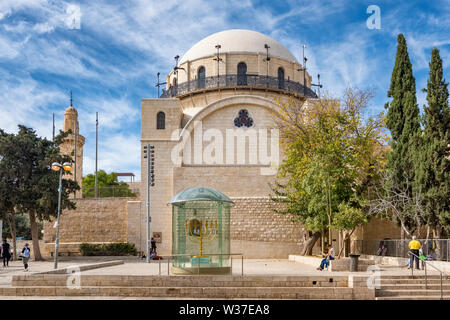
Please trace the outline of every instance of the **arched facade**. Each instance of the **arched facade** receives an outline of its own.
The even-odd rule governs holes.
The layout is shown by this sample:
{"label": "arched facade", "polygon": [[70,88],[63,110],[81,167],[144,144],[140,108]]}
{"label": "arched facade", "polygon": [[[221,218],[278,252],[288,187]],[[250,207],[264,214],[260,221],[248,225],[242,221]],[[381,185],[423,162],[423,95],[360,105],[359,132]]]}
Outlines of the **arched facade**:
{"label": "arched facade", "polygon": [[[179,66],[186,71],[170,72],[167,76],[167,83],[172,84],[174,79],[178,79],[178,87],[171,91],[169,85],[160,99],[142,99],[141,147],[148,143],[155,146],[155,185],[150,192],[156,195],[150,202],[152,217],[151,230],[162,234],[162,242],[157,246],[162,254],[170,254],[173,227],[170,208],[166,205],[173,196],[186,189],[200,187],[210,188],[228,195],[235,204],[230,213],[231,252],[243,252],[247,258],[285,258],[290,254],[301,250],[305,230],[297,223],[292,222],[289,217],[274,213],[269,184],[274,182],[277,164],[281,162],[283,157],[274,120],[274,112],[279,111],[276,101],[285,102],[292,99],[299,104],[308,103],[308,99],[316,97],[310,87],[311,78],[288,50],[274,40],[255,32],[230,30],[207,37],[191,48],[180,61]],[[153,123],[158,111],[164,111],[166,119],[165,130],[157,130]],[[145,234],[146,205],[141,205],[140,234]],[[268,44],[270,60],[267,64],[264,44]],[[146,180],[146,166],[141,166],[142,181]],[[141,235],[138,245],[141,249],[145,246],[145,239]],[[217,61],[217,44],[221,45],[219,56],[221,60]]]}
{"label": "arched facade", "polygon": [[[225,32],[207,41],[214,49],[217,44],[221,44],[220,61],[215,60],[217,52],[201,51],[196,45],[184,55],[178,66],[185,70],[171,71],[167,77],[166,93],[159,99],[142,99],[141,143],[155,145],[155,185],[150,192],[159,195],[150,201],[152,216],[151,229],[162,234],[162,241],[158,246],[161,253],[170,253],[172,229],[171,212],[167,204],[174,195],[190,188],[202,187],[214,189],[230,196],[237,205],[231,212],[231,252],[243,248],[247,257],[282,257],[288,253],[298,250],[301,239],[298,225],[291,223],[288,217],[273,214],[270,210],[270,192],[269,183],[273,182],[276,166],[282,158],[273,116],[278,109],[275,100],[286,101],[293,98],[302,104],[305,100],[300,89],[303,76],[298,70],[302,68],[293,55],[279,43],[261,34],[244,30]],[[165,113],[165,130],[160,130],[159,120],[155,128],[148,124],[146,119],[160,117],[160,111]],[[252,239],[249,222],[256,219],[260,225],[259,230]],[[268,73],[264,43],[273,48]],[[297,83],[297,88],[285,88],[283,80],[289,76]],[[145,205],[141,210],[141,234],[145,234]],[[146,166],[141,167],[142,181],[146,179]],[[292,229],[287,238],[280,230]],[[278,227],[266,225],[269,221],[277,221]],[[138,247],[145,247],[145,240],[141,237]],[[252,216],[253,209],[258,211],[257,216]],[[242,33],[242,37],[235,37],[236,33]],[[243,222],[238,226],[233,220]]]}

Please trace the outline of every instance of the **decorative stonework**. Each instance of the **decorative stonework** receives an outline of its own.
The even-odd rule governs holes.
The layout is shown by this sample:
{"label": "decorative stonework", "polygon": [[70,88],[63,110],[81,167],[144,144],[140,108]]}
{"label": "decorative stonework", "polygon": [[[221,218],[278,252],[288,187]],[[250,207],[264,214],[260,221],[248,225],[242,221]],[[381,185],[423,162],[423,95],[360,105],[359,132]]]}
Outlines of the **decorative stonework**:
{"label": "decorative stonework", "polygon": [[237,128],[243,127],[251,128],[254,124],[254,121],[252,117],[251,118],[247,109],[241,109],[239,112],[238,116],[234,119],[234,126],[239,127]]}

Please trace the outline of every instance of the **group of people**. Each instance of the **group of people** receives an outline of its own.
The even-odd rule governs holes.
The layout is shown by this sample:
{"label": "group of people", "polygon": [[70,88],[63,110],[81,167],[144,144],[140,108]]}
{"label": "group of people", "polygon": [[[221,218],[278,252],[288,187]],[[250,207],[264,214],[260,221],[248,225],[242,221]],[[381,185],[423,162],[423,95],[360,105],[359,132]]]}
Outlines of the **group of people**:
{"label": "group of people", "polygon": [[[408,269],[413,268],[415,262],[416,268],[420,270],[420,265],[419,260],[428,260],[432,259],[432,255],[425,257],[422,249],[422,245],[416,238],[414,235],[409,243],[410,255],[407,266],[408,266]],[[328,252],[322,260],[319,267],[316,269],[321,271],[329,267],[330,261],[335,259],[335,251],[332,245],[327,244]],[[380,241],[380,246],[376,254],[380,256],[385,256],[387,251],[387,247],[385,246],[384,241]],[[436,242],[430,239],[428,251],[430,252],[434,252],[436,248]]]}
{"label": "group of people", "polygon": [[[157,260],[158,258],[156,250],[157,249],[156,242],[152,236],[151,241],[151,248],[149,254],[150,261],[151,260]],[[146,259],[146,255],[145,254],[140,258],[145,259]]]}
{"label": "group of people", "polygon": [[[3,242],[0,248],[0,252],[3,262],[3,267],[5,268],[9,267],[9,261],[10,261],[12,257],[10,244],[8,243],[6,239],[3,239]],[[29,244],[25,243],[24,247],[21,252],[21,255],[22,261],[24,265],[24,271],[28,271],[28,264],[30,257],[31,249],[30,251]]]}

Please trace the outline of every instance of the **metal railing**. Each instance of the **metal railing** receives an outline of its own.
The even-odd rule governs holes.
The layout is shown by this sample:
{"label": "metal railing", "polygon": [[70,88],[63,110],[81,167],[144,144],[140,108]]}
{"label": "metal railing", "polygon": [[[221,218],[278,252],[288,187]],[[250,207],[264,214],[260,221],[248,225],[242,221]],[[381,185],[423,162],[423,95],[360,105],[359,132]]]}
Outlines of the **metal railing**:
{"label": "metal railing", "polygon": [[231,75],[222,75],[193,80],[174,85],[163,91],[161,98],[169,98],[187,94],[191,92],[199,91],[208,89],[232,87],[253,88],[262,89],[266,88],[277,89],[290,93],[294,93],[311,98],[317,98],[316,93],[308,87],[306,87],[300,83],[284,79],[282,80],[277,77],[258,75],[249,75],[251,74],[241,75],[233,74]]}
{"label": "metal railing", "polygon": [[[409,246],[410,239],[387,239],[381,240],[352,240],[352,251],[356,253],[370,255],[380,255],[393,257],[408,258]],[[450,261],[450,239],[418,239],[422,246],[423,253],[429,260],[444,261]],[[381,244],[384,244],[386,251],[382,254],[378,253]]]}
{"label": "metal railing", "polygon": [[[241,276],[245,275],[244,274],[244,258],[243,254],[239,253],[234,253],[236,254],[204,254],[204,256],[226,256],[230,257],[230,275],[232,275],[233,263],[233,256],[240,256],[241,258]],[[183,258],[190,257],[191,261],[193,259],[192,258],[196,256],[196,254],[176,254],[174,255],[162,255],[158,257],[160,257],[166,260],[167,260],[167,273],[168,277],[170,274],[170,262],[172,258],[181,257],[185,257]],[[197,268],[197,274],[201,275],[200,274],[201,264],[201,259],[197,258],[198,263],[196,264]],[[161,275],[161,259],[158,261],[159,265],[159,275]]]}
{"label": "metal railing", "polygon": [[[128,186],[118,185],[116,186],[98,186],[98,198],[112,197],[116,198],[121,197],[136,197],[140,194]],[[82,191],[82,198],[95,198],[95,186],[83,186]]]}
{"label": "metal railing", "polygon": [[421,259],[420,257],[415,254],[411,252],[408,252],[408,256],[409,254],[411,261],[410,259],[411,276],[414,277],[414,257],[423,263],[425,274],[425,289],[428,290],[428,282],[427,269],[427,265],[429,265],[440,273],[440,288],[441,300],[443,300],[443,277],[445,273],[446,279],[447,281],[448,279],[448,275],[443,271],[434,266],[433,265],[433,264],[426,260]]}

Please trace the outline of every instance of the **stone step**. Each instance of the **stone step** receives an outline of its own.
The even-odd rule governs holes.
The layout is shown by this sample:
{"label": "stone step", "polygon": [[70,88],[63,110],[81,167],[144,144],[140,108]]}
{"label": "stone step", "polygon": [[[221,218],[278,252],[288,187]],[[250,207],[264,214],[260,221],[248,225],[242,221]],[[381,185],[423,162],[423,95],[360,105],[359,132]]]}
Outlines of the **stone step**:
{"label": "stone step", "polygon": [[[416,290],[425,289],[425,284],[381,284],[381,290]],[[430,290],[440,290],[440,284],[432,284],[428,283],[427,289]],[[449,284],[444,285],[443,283],[443,290],[450,290],[450,284]]]}
{"label": "stone step", "polygon": [[[394,280],[403,279],[425,279],[425,275],[424,274],[411,276],[410,274],[406,274],[404,275],[386,275],[381,277],[382,280],[387,280],[396,279]],[[430,274],[426,276],[429,279],[440,279],[440,275],[438,274]],[[443,277],[444,281],[446,278],[445,274]],[[448,278],[449,280],[450,278],[450,277]]]}
{"label": "stone step", "polygon": [[[440,295],[438,296],[392,296],[380,297],[376,297],[375,300],[439,300],[441,299]],[[450,296],[445,296],[444,295],[443,300],[450,300]]]}
{"label": "stone step", "polygon": [[211,287],[207,288],[195,287],[98,287],[82,287],[78,289],[70,289],[66,287],[53,286],[49,287],[38,286],[28,287],[0,287],[0,295],[5,296],[106,296],[129,297],[168,297],[175,298],[179,297],[188,298],[216,298],[261,299],[354,299],[352,288],[346,288],[284,287],[254,287],[250,288],[244,287],[227,287],[217,288]]}
{"label": "stone step", "polygon": [[[394,289],[396,290],[390,289],[376,289],[376,297],[397,296],[440,296],[440,289],[432,289],[428,290],[422,289],[417,289],[413,290],[409,289]],[[443,290],[443,295],[446,296],[450,296],[450,290]]]}
{"label": "stone step", "polygon": [[[397,284],[425,284],[425,279],[391,279],[387,280],[382,278],[381,283],[382,285],[387,284],[387,285],[392,284],[392,285]],[[429,279],[427,280],[428,284],[441,284],[440,279]],[[443,285],[449,284],[450,286],[450,280],[444,280],[442,281]]]}
{"label": "stone step", "polygon": [[[80,285],[90,287],[100,286],[105,287],[109,286],[124,287],[348,287],[348,277],[328,277],[324,276],[316,277],[293,277],[289,276],[281,277],[271,276],[267,277],[253,276],[236,277],[232,276],[218,276],[214,277],[204,276],[192,276],[188,277],[178,276],[122,276],[100,275],[80,275]],[[46,286],[58,286],[63,287],[67,285],[68,275],[30,275],[13,276],[12,285],[17,287]]]}

